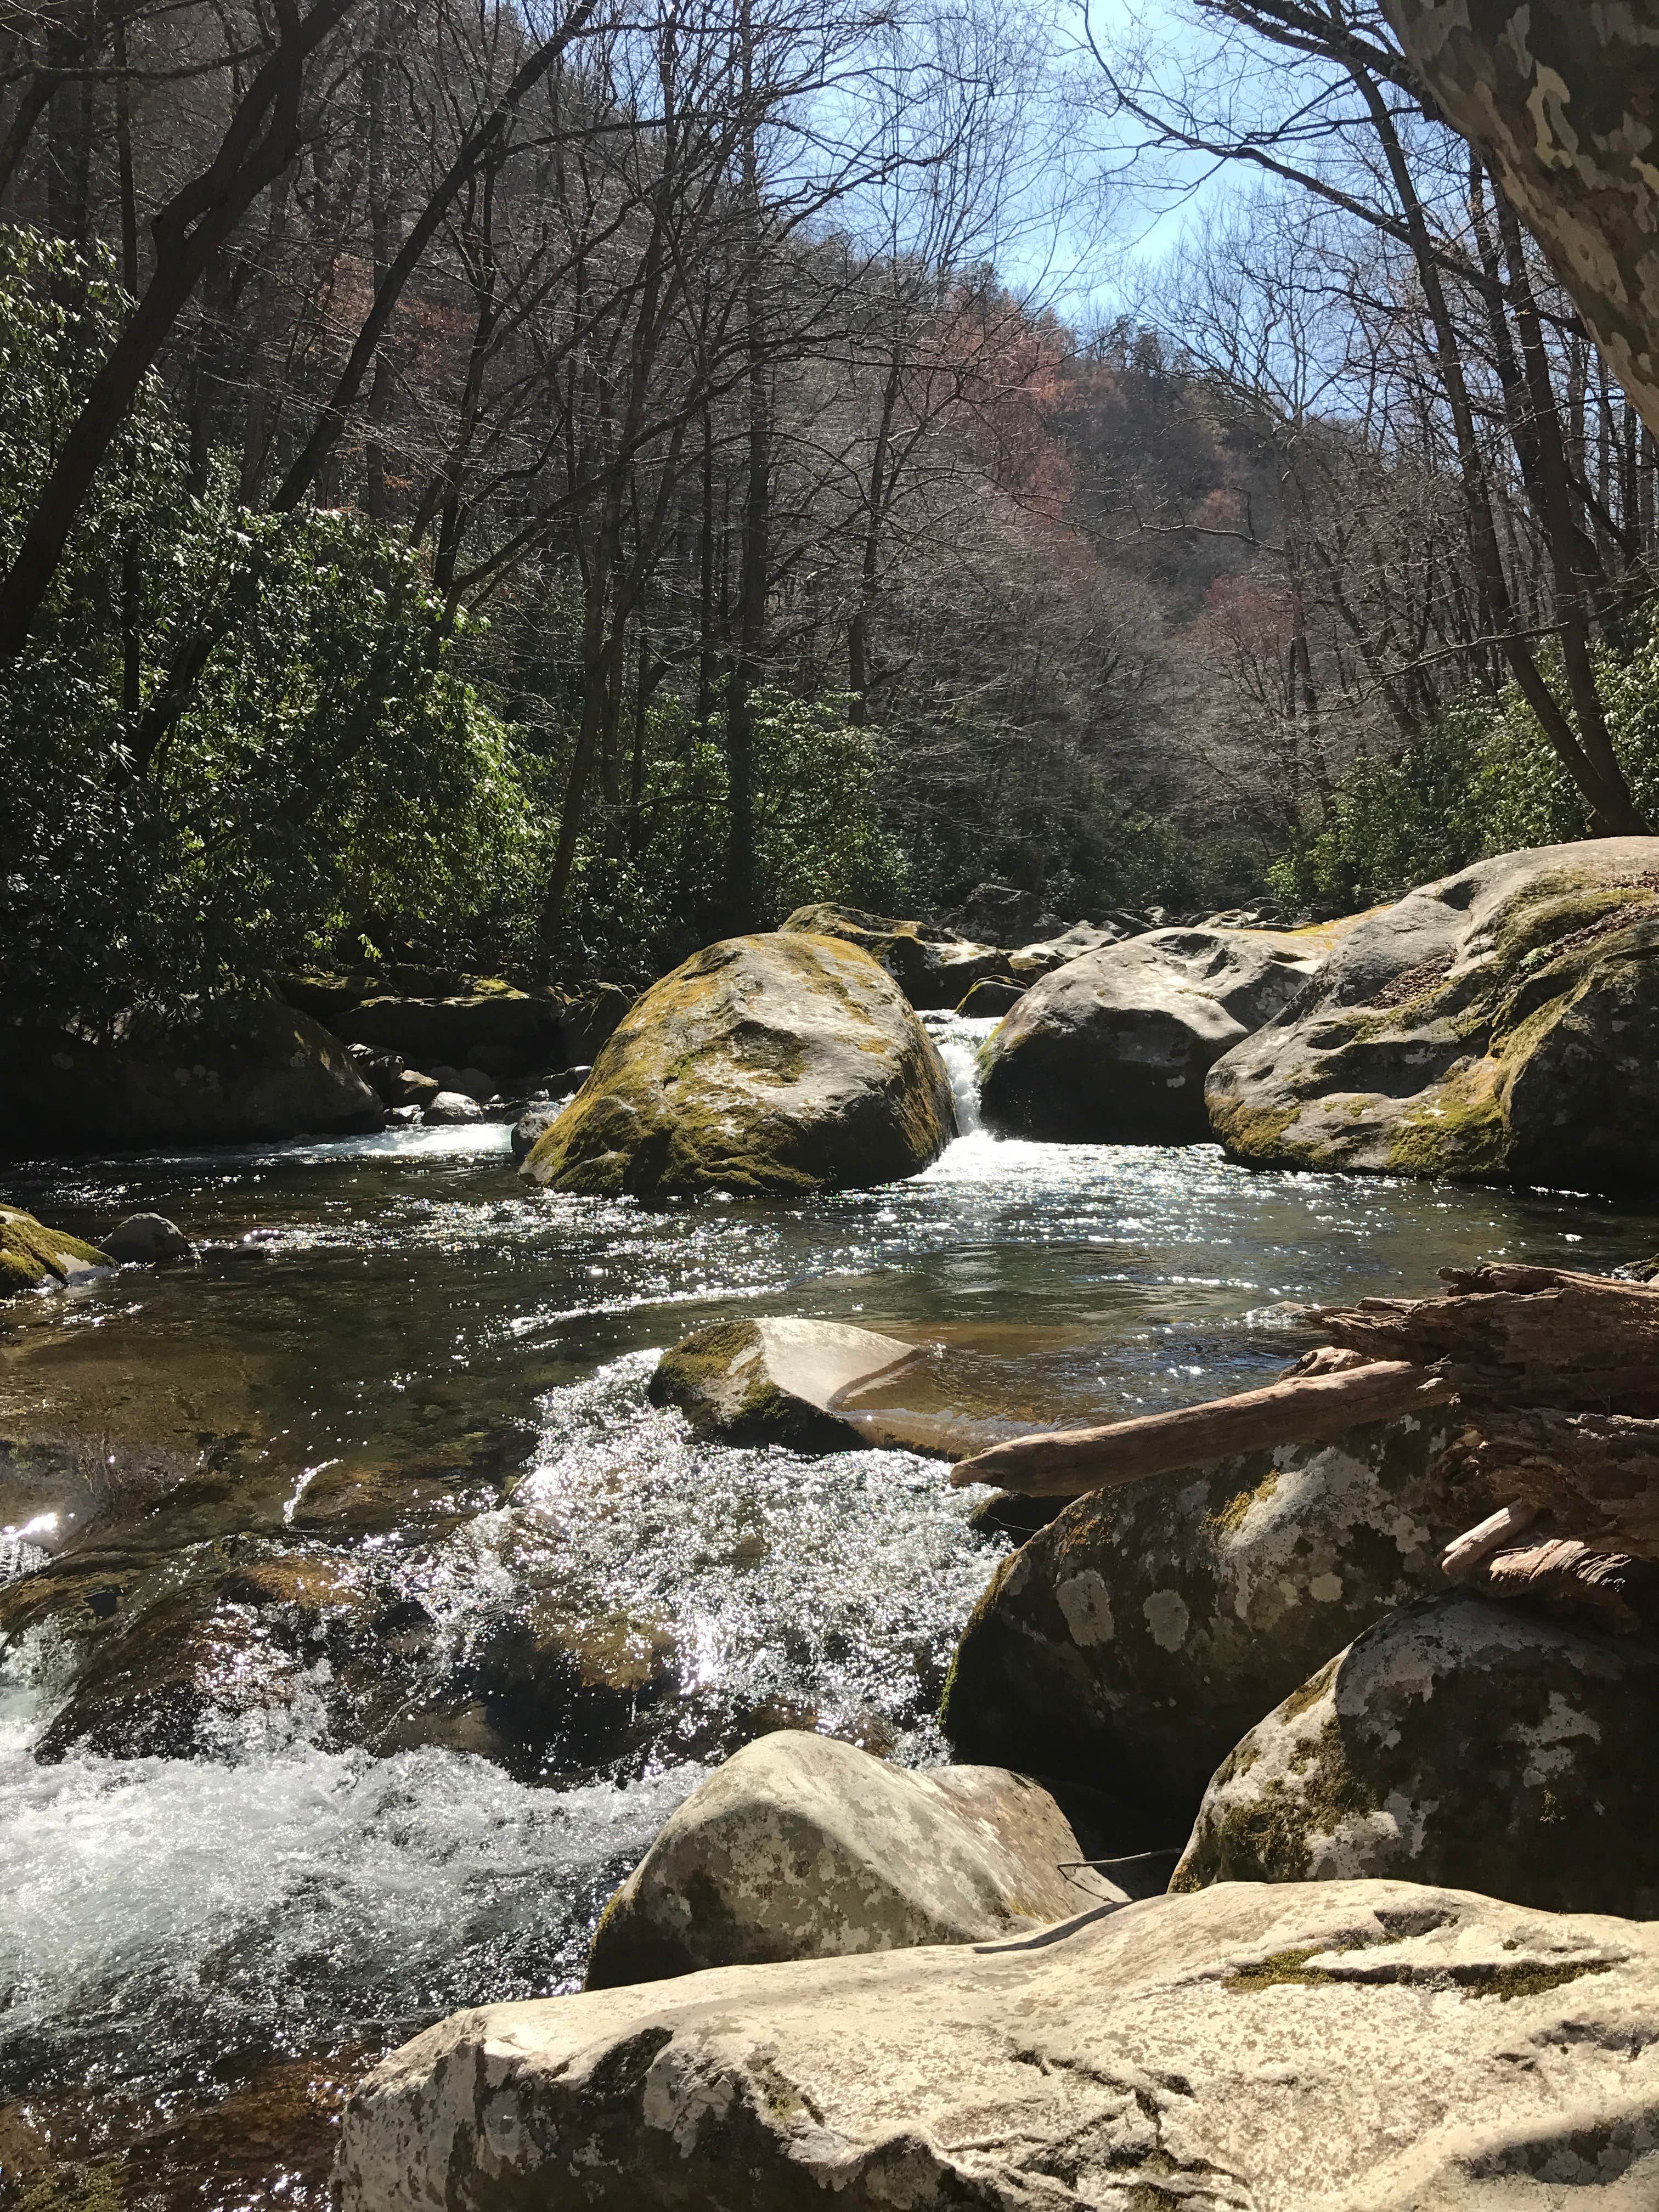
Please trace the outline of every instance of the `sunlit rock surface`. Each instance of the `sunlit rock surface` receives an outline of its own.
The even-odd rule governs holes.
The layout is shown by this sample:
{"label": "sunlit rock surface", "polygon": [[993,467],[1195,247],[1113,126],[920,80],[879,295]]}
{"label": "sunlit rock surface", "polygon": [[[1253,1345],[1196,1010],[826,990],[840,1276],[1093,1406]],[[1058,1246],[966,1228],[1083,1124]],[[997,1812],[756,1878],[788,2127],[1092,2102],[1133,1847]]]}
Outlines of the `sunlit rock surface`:
{"label": "sunlit rock surface", "polygon": [[1492,161],[1506,197],[1544,247],[1621,385],[1655,429],[1659,429],[1659,27],[1650,4],[1584,5],[1584,0],[1383,0],[1384,10],[1440,111]]}
{"label": "sunlit rock surface", "polygon": [[1215,1060],[1283,1007],[1317,971],[1328,947],[1325,932],[1278,933],[1201,928],[1159,930],[1073,958],[1035,982],[991,1036],[981,1056],[986,1126],[1003,1133],[1057,1141],[1186,1143],[1207,1138],[1203,1080]]}
{"label": "sunlit rock surface", "polygon": [[950,929],[919,921],[887,920],[850,908],[827,903],[798,908],[781,926],[781,932],[826,936],[858,945],[882,963],[917,1011],[942,1011],[959,1007],[974,985],[994,979],[1012,979],[1009,957],[998,947],[962,939]]}
{"label": "sunlit rock surface", "polygon": [[0,1298],[27,1291],[58,1288],[112,1265],[111,1256],[82,1240],[47,1226],[23,1210],[0,1205]]}
{"label": "sunlit rock surface", "polygon": [[914,1174],[936,1158],[957,1129],[950,1086],[936,1048],[891,978],[868,953],[848,943],[800,932],[726,939],[697,954],[639,1000],[601,1050],[580,1094],[533,1146],[520,1171],[532,1182],[562,1190],[655,1198],[713,1191],[787,1194],[872,1185]]}
{"label": "sunlit rock surface", "polygon": [[917,1347],[870,1329],[843,1322],[766,1316],[716,1323],[664,1352],[649,1388],[653,1403],[678,1407],[699,1431],[736,1443],[779,1443],[803,1450],[828,1450],[910,1442],[890,1423],[878,1431],[857,1425],[837,1409],[845,1393],[921,1358]]}
{"label": "sunlit rock surface", "polygon": [[1173,1886],[1186,1889],[1216,1881],[1293,1881],[1375,1875],[1467,1887],[1548,1911],[1659,1914],[1659,1821],[1656,1821],[1655,1778],[1659,1772],[1659,1652],[1639,1639],[1586,1634],[1469,1594],[1421,1601],[1371,1627],[1248,1732],[1223,1763],[1208,1790]]}
{"label": "sunlit rock surface", "polygon": [[1255,1164],[1435,1176],[1510,1177],[1599,1188],[1651,1187],[1659,1178],[1659,838],[1619,838],[1545,848],[1494,858],[1423,888],[1358,923],[1335,947],[1316,990],[1215,1064],[1206,1088],[1210,1121],[1231,1154]]}
{"label": "sunlit rock surface", "polygon": [[1450,1890],[1368,1881],[1272,1888],[1242,1883],[1129,1905],[1056,1936],[713,1972],[676,1981],[458,2014],[387,2058],[347,2108],[336,2176],[340,2212],[497,2212],[532,2203],[629,2212],[792,2212],[822,2203],[844,2212],[1129,2211],[1142,2205],[1231,2212],[1389,2212],[1573,2206],[1638,2212],[1659,2197],[1659,1926],[1633,1921],[1544,1915]]}
{"label": "sunlit rock surface", "polygon": [[1419,1423],[1404,1421],[1360,1427],[1330,1446],[1289,1446],[1080,1498],[999,1567],[963,1632],[945,1692],[941,1719],[956,1755],[1067,1778],[1122,1800],[1126,1849],[1180,1844],[1210,1776],[1243,1732],[1363,1629],[1413,1597],[1443,1589],[1439,1551],[1485,1510],[1428,1475],[1445,1437]]}
{"label": "sunlit rock surface", "polygon": [[596,1935],[586,1980],[591,1990],[688,1973],[707,1967],[830,1957],[938,1943],[989,1941],[1069,1917],[1090,1905],[1123,1894],[1078,1867],[1080,1848],[1060,1808],[1040,1785],[998,1768],[948,1767],[917,1773],[892,1765],[854,1747],[811,1733],[774,1733],[738,1751],[672,1815],[647,1856],[608,1905]]}

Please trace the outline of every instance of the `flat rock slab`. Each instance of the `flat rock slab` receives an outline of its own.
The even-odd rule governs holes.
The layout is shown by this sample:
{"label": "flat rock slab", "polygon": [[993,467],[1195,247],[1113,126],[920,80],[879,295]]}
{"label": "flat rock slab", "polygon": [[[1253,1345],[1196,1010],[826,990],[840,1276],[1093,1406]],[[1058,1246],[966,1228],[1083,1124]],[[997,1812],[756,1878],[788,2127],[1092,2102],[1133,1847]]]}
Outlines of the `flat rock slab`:
{"label": "flat rock slab", "polygon": [[1236,1885],[1104,1909],[1105,1917],[1000,1947],[941,1948],[702,1973],[675,1981],[455,2014],[386,2059],[348,2106],[335,2179],[343,2212],[793,2212],[819,2204],[843,2212],[1647,2212],[1659,2197],[1659,1926],[1612,1918],[1558,1917],[1402,1881]]}
{"label": "flat rock slab", "polygon": [[1078,1867],[1080,1846],[1058,1805],[1038,1784],[1000,1769],[962,1766],[915,1773],[890,1765],[854,1746],[803,1731],[778,1731],[738,1750],[674,1813],[603,1915],[590,1958],[587,1987],[607,1988],[722,1966],[752,1965],[996,1938],[1070,1918],[1088,1904],[1124,1895]]}
{"label": "flat rock slab", "polygon": [[854,1325],[791,1317],[763,1317],[716,1324],[697,1332],[663,1354],[648,1388],[652,1402],[678,1407],[701,1432],[738,1444],[781,1443],[803,1451],[830,1451],[906,1442],[890,1430],[847,1419],[836,1407],[842,1393],[920,1360],[920,1347]]}

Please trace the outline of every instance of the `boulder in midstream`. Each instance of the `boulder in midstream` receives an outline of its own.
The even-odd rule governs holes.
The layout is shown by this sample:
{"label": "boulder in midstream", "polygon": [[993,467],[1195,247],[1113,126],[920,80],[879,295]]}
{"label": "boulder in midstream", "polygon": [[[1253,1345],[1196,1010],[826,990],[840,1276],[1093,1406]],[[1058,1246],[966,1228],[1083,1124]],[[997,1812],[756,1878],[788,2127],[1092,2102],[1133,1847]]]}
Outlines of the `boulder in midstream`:
{"label": "boulder in midstream", "polygon": [[823,935],[860,946],[882,963],[917,1011],[945,1011],[958,1007],[973,986],[994,979],[1013,980],[1007,955],[995,946],[962,939],[947,928],[915,921],[891,921],[849,908],[824,904],[796,909],[781,926],[782,932]]}
{"label": "boulder in midstream", "polygon": [[1550,1911],[1659,1915],[1659,1837],[1654,1778],[1659,1772],[1659,1655],[1645,1639],[1586,1634],[1522,1608],[1455,1593],[1410,1605],[1370,1627],[1243,1735],[1213,1777],[1172,1887],[1186,1890],[1219,1881],[1301,1881],[1376,1875],[1468,1887]]}
{"label": "boulder in midstream", "polygon": [[917,1173],[942,1152],[956,1128],[951,1085],[936,1049],[891,978],[868,954],[852,945],[811,933],[780,933],[727,939],[699,953],[644,994],[605,1044],[581,1091],[537,1143],[520,1170],[529,1181],[562,1190],[656,1199],[724,1189],[738,1194],[804,1196],[817,1190],[865,1187]]}
{"label": "boulder in midstream", "polygon": [[846,2212],[1118,2212],[1176,2205],[1190,2212],[1493,2212],[1572,2203],[1588,2212],[1635,2212],[1659,2199],[1659,1927],[1649,1922],[1546,1914],[1419,1883],[1375,1881],[1275,1887],[1240,1882],[1131,1904],[1031,1937],[708,1972],[671,1981],[460,2012],[387,2057],[349,2101],[334,2178],[338,2212],[489,2212],[556,2203],[592,2212],[796,2212],[809,2203]]}
{"label": "boulder in midstream", "polygon": [[189,1238],[176,1223],[158,1212],[148,1212],[125,1216],[105,1237],[108,1256],[120,1263],[159,1264],[191,1256],[193,1249]]}
{"label": "boulder in midstream", "polygon": [[1313,992],[1215,1063],[1206,1090],[1211,1123],[1231,1152],[1252,1164],[1646,1188],[1659,1182],[1659,837],[1595,840],[1499,856],[1409,893],[1395,906],[1364,918],[1339,943]]}
{"label": "boulder in midstream", "polygon": [[779,1731],[739,1749],[671,1816],[644,1859],[607,1905],[593,1942],[586,1986],[594,1989],[693,1972],[706,1967],[834,1956],[938,1943],[989,1941],[1058,1921],[1121,1893],[1079,1868],[1079,1846],[1059,1806],[1040,1785],[1003,1770],[957,1766],[916,1773],[890,1765],[852,1745],[801,1731]]}
{"label": "boulder in midstream", "polygon": [[837,1401],[857,1385],[890,1376],[923,1357],[918,1347],[866,1328],[835,1322],[764,1316],[719,1323],[697,1332],[662,1354],[648,1389],[653,1403],[680,1408],[700,1432],[737,1444],[781,1443],[807,1453],[892,1444],[908,1440],[892,1422],[857,1423],[838,1409]]}
{"label": "boulder in midstream", "polygon": [[1328,950],[1325,934],[1166,928],[1079,956],[1035,981],[980,1052],[985,1126],[999,1133],[1052,1141],[1187,1143],[1208,1137],[1203,1081],[1212,1063],[1292,999],[1317,971]]}

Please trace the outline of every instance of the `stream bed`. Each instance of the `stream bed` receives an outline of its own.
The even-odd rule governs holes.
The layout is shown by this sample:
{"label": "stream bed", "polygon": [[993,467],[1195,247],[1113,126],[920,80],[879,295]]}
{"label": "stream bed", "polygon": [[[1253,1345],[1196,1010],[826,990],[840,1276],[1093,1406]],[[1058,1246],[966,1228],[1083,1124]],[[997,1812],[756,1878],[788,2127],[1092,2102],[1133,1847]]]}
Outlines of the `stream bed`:
{"label": "stream bed", "polygon": [[[9,1308],[0,1341],[0,2203],[125,2212],[321,2205],[340,2092],[379,2051],[456,2006],[574,1987],[604,1898],[707,1766],[769,1727],[818,1727],[915,1764],[945,1756],[933,1712],[959,1628],[1006,1544],[977,1535],[939,1458],[891,1451],[801,1456],[702,1443],[645,1395],[656,1352],[696,1327],[741,1312],[848,1318],[935,1347],[915,1376],[951,1451],[1042,1425],[1114,1418],[1266,1380],[1306,1345],[1310,1304],[1432,1289],[1436,1267],[1504,1256],[1602,1269],[1650,1255],[1659,1222],[1580,1197],[1237,1170],[1214,1148],[1055,1147],[964,1134],[926,1175],[879,1190],[779,1206],[717,1199],[661,1209],[528,1191],[514,1176],[503,1126],[33,1166],[9,1172],[4,1195],[94,1240],[125,1212],[155,1207],[185,1226],[199,1259]],[[975,1024],[931,1016],[970,1124]]]}

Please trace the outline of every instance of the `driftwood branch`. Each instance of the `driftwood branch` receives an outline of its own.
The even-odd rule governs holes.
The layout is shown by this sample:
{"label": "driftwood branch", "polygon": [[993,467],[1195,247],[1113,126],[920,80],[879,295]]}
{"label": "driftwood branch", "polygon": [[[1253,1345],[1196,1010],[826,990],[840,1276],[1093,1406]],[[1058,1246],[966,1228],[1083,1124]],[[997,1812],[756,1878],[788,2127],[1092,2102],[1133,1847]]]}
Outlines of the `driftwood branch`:
{"label": "driftwood branch", "polygon": [[1449,1479],[1473,1481],[1489,1496],[1552,1514],[1557,1528],[1591,1543],[1648,1558],[1659,1557],[1659,1422],[1619,1414],[1571,1413],[1549,1407],[1470,1407],[1471,1425],[1443,1455],[1440,1469]]}
{"label": "driftwood branch", "polygon": [[1206,1462],[1287,1443],[1327,1442],[1361,1423],[1437,1410],[1451,1402],[1453,1394],[1444,1380],[1411,1363],[1372,1361],[1337,1370],[1300,1375],[1233,1397],[1091,1429],[1042,1433],[1010,1440],[957,1464],[950,1479],[958,1486],[981,1481],[1027,1495],[1066,1497],[1189,1468]]}

